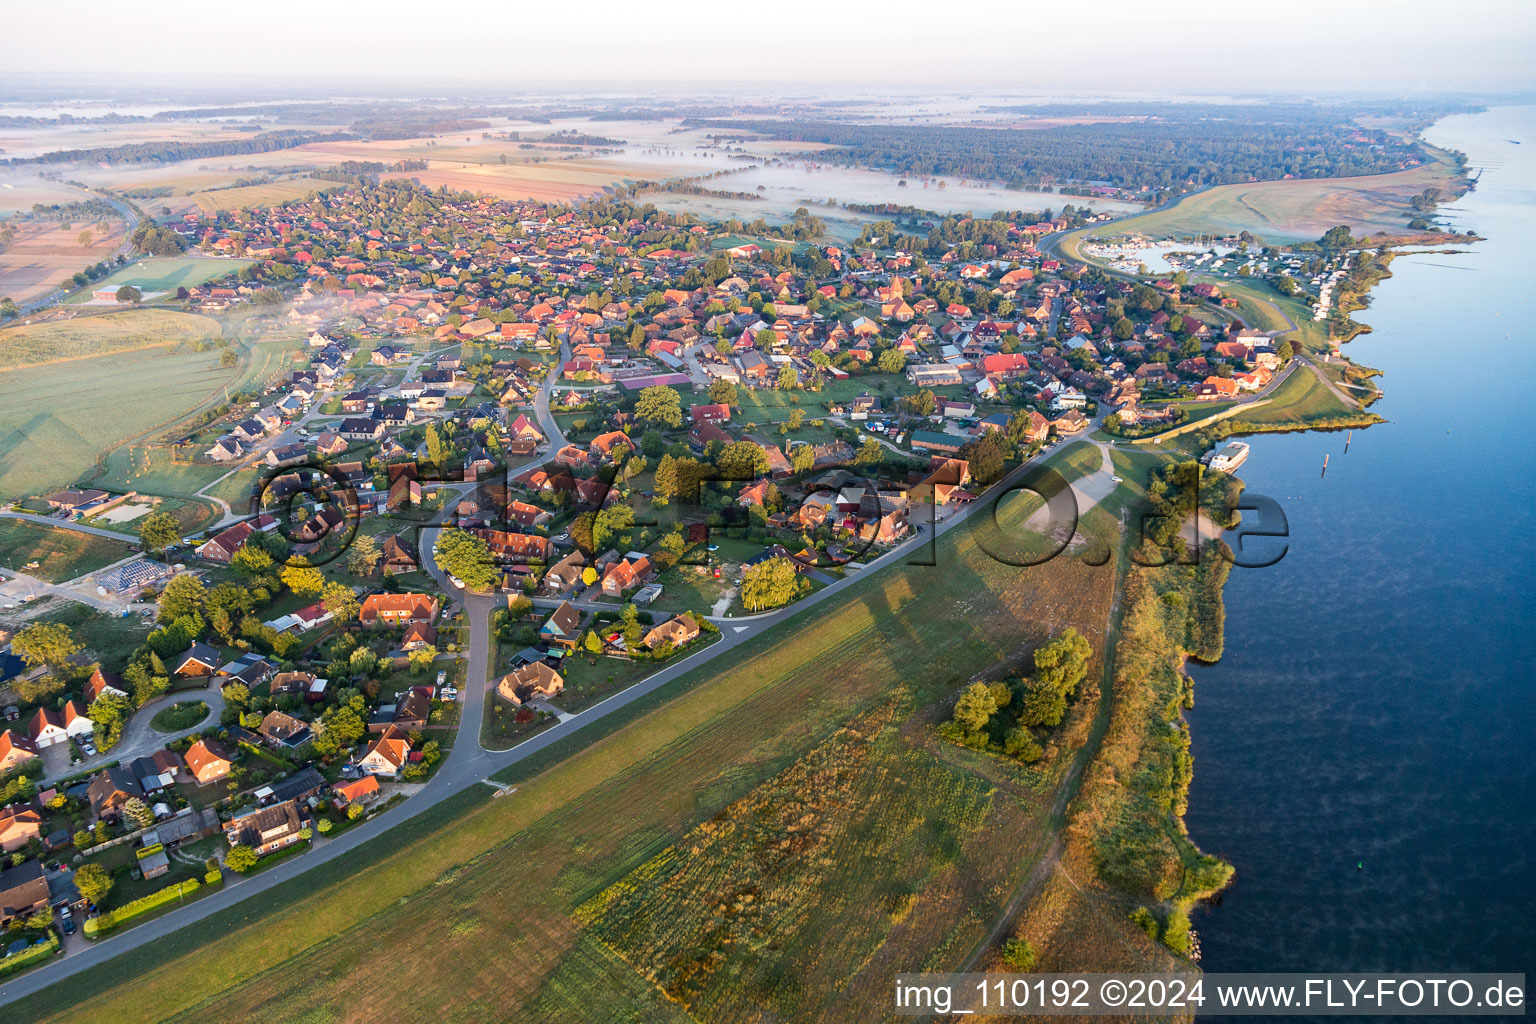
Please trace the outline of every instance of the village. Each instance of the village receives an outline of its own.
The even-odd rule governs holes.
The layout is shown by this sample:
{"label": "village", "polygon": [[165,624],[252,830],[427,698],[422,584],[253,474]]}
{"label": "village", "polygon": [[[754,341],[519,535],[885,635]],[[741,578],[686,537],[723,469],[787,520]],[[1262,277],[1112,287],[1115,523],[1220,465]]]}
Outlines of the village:
{"label": "village", "polygon": [[[1291,346],[1243,323],[1213,284],[1137,283],[1047,255],[1036,243],[1069,225],[1063,219],[945,220],[918,250],[786,242],[613,201],[573,211],[394,184],[357,186],[271,208],[182,217],[169,225],[195,247],[254,261],[236,280],[185,289],[185,308],[215,312],[250,303],[304,335],[288,370],[254,401],[179,434],[177,456],[249,483],[216,524],[186,535],[150,529],[154,499],[84,486],[12,499],[8,515],[57,529],[92,530],[129,510],[143,517],[138,554],[70,585],[37,591],[143,622],[143,642],[115,651],[90,650],[63,624],[35,618],[3,638],[0,842],[9,858],[0,882],[1,921],[27,949],[93,939],[326,842],[421,789],[457,742],[503,750],[831,585],[939,529],[1011,472],[1075,436],[1134,439],[1180,424],[1205,405],[1264,394],[1292,364]],[[488,675],[472,677],[469,594],[495,598]],[[26,575],[13,573],[0,595],[19,593]]]}

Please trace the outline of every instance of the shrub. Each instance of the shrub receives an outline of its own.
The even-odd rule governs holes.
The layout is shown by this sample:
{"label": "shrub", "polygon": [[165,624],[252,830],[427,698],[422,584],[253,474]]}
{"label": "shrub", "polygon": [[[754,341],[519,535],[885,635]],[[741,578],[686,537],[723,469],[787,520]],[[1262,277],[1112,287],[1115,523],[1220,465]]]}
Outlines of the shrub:
{"label": "shrub", "polygon": [[255,867],[259,859],[255,851],[248,847],[241,845],[233,845],[225,858],[225,863],[230,869],[243,874]]}
{"label": "shrub", "polygon": [[1031,971],[1036,965],[1036,954],[1031,944],[1026,940],[1019,938],[1010,938],[1003,943],[1002,950],[1002,956],[1004,963],[1014,970],[1023,971]]}
{"label": "shrub", "polygon": [[1147,907],[1141,906],[1132,911],[1129,916],[1130,921],[1155,941],[1158,936],[1158,924],[1155,917]]}
{"label": "shrub", "polygon": [[166,887],[86,921],[85,934],[90,936],[113,929],[124,922],[171,901],[181,899],[194,893],[203,885],[193,879]]}
{"label": "shrub", "polygon": [[1190,924],[1187,912],[1177,907],[1169,914],[1163,935],[1163,941],[1168,948],[1182,955],[1188,955],[1192,945]]}

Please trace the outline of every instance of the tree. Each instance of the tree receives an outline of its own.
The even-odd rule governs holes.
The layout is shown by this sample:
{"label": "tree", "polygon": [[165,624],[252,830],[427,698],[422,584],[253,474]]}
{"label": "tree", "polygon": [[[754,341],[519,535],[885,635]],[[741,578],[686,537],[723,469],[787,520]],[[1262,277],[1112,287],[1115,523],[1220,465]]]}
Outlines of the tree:
{"label": "tree", "polygon": [[798,372],[792,365],[786,364],[779,369],[776,382],[778,388],[782,390],[789,390],[799,386],[799,377]]}
{"label": "tree", "polygon": [[1331,228],[1319,239],[1318,244],[1323,248],[1331,250],[1345,248],[1352,244],[1353,240],[1350,234],[1350,228],[1346,225],[1340,225]]}
{"label": "tree", "polygon": [[898,400],[898,407],[907,414],[917,416],[932,416],[936,408],[937,400],[932,390],[924,389],[914,394],[901,396]]}
{"label": "tree", "polygon": [[368,576],[372,574],[382,558],[382,554],[376,541],[371,535],[359,534],[353,538],[348,552],[347,567],[349,572],[357,576]]}
{"label": "tree", "polygon": [[237,844],[230,847],[224,859],[227,866],[233,871],[243,874],[255,868],[259,862],[259,858],[255,851],[247,846]]}
{"label": "tree", "polygon": [[325,585],[322,592],[322,603],[325,609],[338,624],[345,624],[355,620],[360,610],[360,603],[351,588],[340,582],[330,582]]}
{"label": "tree", "polygon": [[997,709],[997,703],[990,687],[985,682],[976,682],[967,687],[957,700],[952,717],[954,721],[971,733],[984,729]]}
{"label": "tree", "polygon": [[1026,763],[1037,762],[1044,752],[1028,728],[1018,724],[1007,732],[1004,739],[1003,747],[1005,754]]}
{"label": "tree", "polygon": [[418,675],[429,670],[437,655],[436,649],[430,647],[419,649],[411,652],[407,655],[409,671]]}
{"label": "tree", "polygon": [[244,576],[249,577],[261,576],[270,570],[274,563],[272,556],[260,547],[247,541],[235,552],[230,561],[231,567]]}
{"label": "tree", "polygon": [[855,465],[868,466],[881,464],[884,457],[883,449],[879,442],[872,437],[864,441],[856,452],[854,460]]}
{"label": "tree", "polygon": [[814,446],[809,444],[801,444],[793,450],[790,459],[792,470],[797,473],[810,472],[814,467],[815,457]]}
{"label": "tree", "polygon": [[166,586],[159,598],[159,613],[161,621],[173,621],[178,618],[197,613],[203,608],[207,597],[207,588],[197,576],[185,572],[173,578]]}
{"label": "tree", "polygon": [[182,540],[181,532],[175,517],[168,513],[156,511],[151,513],[143,519],[139,532],[142,546],[148,551],[158,554],[173,546],[180,544]]}
{"label": "tree", "polygon": [[448,529],[440,533],[436,558],[438,566],[472,590],[487,590],[495,584],[499,574],[486,542],[462,529]]}
{"label": "tree", "polygon": [[122,815],[130,821],[136,829],[146,829],[153,825],[155,819],[153,813],[140,797],[129,797],[124,803],[122,809]]}
{"label": "tree", "polygon": [[1052,683],[1038,679],[1033,679],[1027,685],[1019,720],[1022,725],[1036,727],[1054,727],[1060,723],[1065,714],[1066,708],[1066,697]]}
{"label": "tree", "polygon": [[781,556],[768,559],[743,571],[741,589],[741,599],[748,612],[782,606],[788,603],[810,586],[798,573],[794,561]]}
{"label": "tree", "polygon": [[796,407],[791,410],[787,420],[787,424],[790,430],[799,430],[803,426],[805,419],[805,413],[803,409]]}
{"label": "tree", "polygon": [[91,230],[87,229],[81,231],[77,237],[77,241],[82,248],[88,248],[93,244],[94,236]]}
{"label": "tree", "polygon": [[581,577],[583,584],[589,587],[597,583],[599,575],[596,569],[591,566],[587,566],[582,572]]}
{"label": "tree", "polygon": [[767,472],[769,468],[768,456],[761,446],[753,441],[733,441],[724,448],[714,460],[722,480],[751,480]]}
{"label": "tree", "polygon": [[635,415],[637,419],[650,423],[674,429],[681,427],[683,420],[680,395],[674,388],[663,386],[654,386],[641,389],[636,402]]}
{"label": "tree", "polygon": [[594,630],[588,630],[584,638],[583,644],[588,653],[595,655],[600,655],[603,651],[603,641]]}
{"label": "tree", "polygon": [[117,302],[122,303],[138,303],[142,298],[142,292],[136,287],[126,284],[121,286],[116,290],[115,297]]}
{"label": "tree", "polygon": [[878,358],[877,365],[881,372],[892,374],[899,374],[904,370],[906,363],[906,354],[898,349],[893,347],[882,352]]}
{"label": "tree", "polygon": [[1133,322],[1127,318],[1122,316],[1114,322],[1112,329],[1114,337],[1118,340],[1123,341],[1130,340],[1134,335],[1135,328]]}
{"label": "tree", "polygon": [[959,452],[959,457],[968,461],[971,477],[981,486],[989,485],[1002,477],[1005,471],[1005,453],[996,431],[988,431],[962,446]]}
{"label": "tree", "polygon": [[738,392],[736,383],[727,379],[720,378],[711,382],[708,387],[708,395],[712,402],[727,405],[736,405],[738,401]]}
{"label": "tree", "polygon": [[114,879],[100,864],[88,863],[81,866],[74,874],[74,883],[79,893],[93,904],[99,907],[113,887]]}
{"label": "tree", "polygon": [[426,426],[425,441],[429,460],[433,466],[441,467],[445,464],[446,454],[446,447],[438,430],[436,424],[430,423]]}
{"label": "tree", "polygon": [[18,655],[33,668],[46,667],[55,672],[67,671],[71,666],[70,659],[84,649],[83,645],[74,639],[71,629],[66,624],[57,622],[39,622],[27,626],[17,631],[11,639],[12,652]]}
{"label": "tree", "polygon": [[321,570],[310,565],[307,559],[301,556],[295,558],[281,570],[280,576],[282,581],[293,593],[303,596],[321,595],[327,582]]}
{"label": "tree", "polygon": [[593,524],[592,533],[593,551],[603,550],[611,539],[619,535],[627,533],[634,526],[634,512],[630,506],[622,503],[617,503],[603,509],[596,514]]}
{"label": "tree", "polygon": [[1038,679],[1055,687],[1064,697],[1071,695],[1087,673],[1087,661],[1091,654],[1091,645],[1074,628],[1068,627],[1060,636],[1037,650],[1034,657]]}

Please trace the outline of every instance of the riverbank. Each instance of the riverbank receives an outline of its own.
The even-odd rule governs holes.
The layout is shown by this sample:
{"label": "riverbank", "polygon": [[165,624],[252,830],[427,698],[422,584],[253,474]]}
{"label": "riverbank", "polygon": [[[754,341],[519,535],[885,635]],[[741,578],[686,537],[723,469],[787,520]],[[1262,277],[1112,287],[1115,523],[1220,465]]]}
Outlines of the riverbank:
{"label": "riverbank", "polygon": [[[1500,227],[1450,260],[1440,252],[1395,251],[1365,302],[1348,311],[1369,320],[1347,334],[1354,358],[1384,369],[1390,389],[1371,403],[1382,425],[1346,440],[1312,428],[1256,439],[1243,475],[1288,514],[1288,554],[1263,572],[1234,573],[1225,586],[1227,654],[1213,666],[1190,665],[1203,699],[1187,712],[1201,772],[1192,779],[1185,821],[1194,840],[1238,868],[1219,905],[1195,911],[1205,969],[1484,970],[1506,969],[1531,948],[1532,898],[1527,894],[1536,834],[1525,808],[1536,796],[1536,776],[1529,757],[1536,711],[1528,679],[1533,547],[1521,513],[1535,493],[1528,446],[1513,446],[1508,473],[1469,476],[1464,468],[1485,456],[1486,440],[1454,414],[1489,395],[1482,375],[1447,372],[1450,348],[1473,350],[1485,366],[1524,358],[1536,305],[1524,284],[1523,240],[1536,217],[1536,109],[1504,109],[1449,119],[1444,143],[1466,151],[1483,172],[1476,189],[1438,212],[1455,226]],[[1519,375],[1500,376],[1500,411],[1517,421],[1536,407],[1536,386]],[[1426,494],[1455,495],[1439,507],[1434,535],[1426,535],[1420,504]]]}

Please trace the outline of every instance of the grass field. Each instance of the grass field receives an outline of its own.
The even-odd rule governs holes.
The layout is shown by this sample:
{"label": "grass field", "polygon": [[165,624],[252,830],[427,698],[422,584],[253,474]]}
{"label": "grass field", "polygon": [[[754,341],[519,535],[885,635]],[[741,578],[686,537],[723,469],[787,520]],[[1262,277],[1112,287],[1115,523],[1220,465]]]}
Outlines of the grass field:
{"label": "grass field", "polygon": [[[0,566],[30,575],[51,583],[61,583],[97,570],[131,554],[129,544],[79,532],[13,519],[0,519]],[[26,568],[33,561],[39,563],[36,568]]]}
{"label": "grass field", "polygon": [[1099,237],[1126,237],[1139,234],[1154,237],[1185,237],[1200,234],[1232,235],[1246,230],[1273,244],[1317,239],[1333,225],[1349,225],[1356,236],[1403,232],[1414,215],[1407,200],[1429,186],[1454,191],[1455,169],[1444,154],[1436,154],[1436,159],[1419,167],[1391,174],[1331,179],[1296,179],[1217,186],[1187,197],[1169,209],[1129,217],[1085,232]]}
{"label": "grass field", "polygon": [[[24,1020],[218,1019],[463,1021],[488,1019],[684,1021],[690,1017],[634,967],[656,961],[643,913],[593,913],[594,898],[663,863],[687,869],[664,895],[680,907],[718,872],[783,897],[780,916],[745,922],[783,940],[724,952],[731,969],[700,978],[696,996],[716,1020],[757,1019],[749,1000],[761,997],[785,1021],[882,1019],[892,970],[956,967],[983,938],[1042,847],[1052,788],[1096,705],[1097,685],[1089,685],[1040,767],[1026,768],[935,742],[929,727],[958,686],[982,671],[1001,674],[1066,625],[1103,636],[1115,571],[1064,558],[1030,570],[1003,565],[983,553],[975,536],[956,530],[938,542],[937,567],[896,568],[861,579],[846,595],[746,644],[720,667],[702,668],[609,720],[553,758],[513,770],[518,792],[498,801],[471,794],[387,835],[343,867],[301,880],[261,904],[183,929],[152,951],[114,962],[17,1007]],[[826,764],[837,763],[856,801],[821,805],[814,858],[774,847],[771,830],[751,835],[768,857],[730,860],[723,844],[693,854],[714,820],[750,830],[756,807],[790,821],[788,801]],[[653,948],[685,945],[710,923],[701,905]],[[402,1002],[393,983],[405,971],[412,977],[412,997]],[[887,835],[866,808],[893,807]],[[886,870],[862,870],[865,849],[877,851]],[[1096,654],[1089,682],[1101,677]],[[739,988],[724,980],[739,968]]]}
{"label": "grass field", "polygon": [[115,289],[124,285],[136,286],[142,293],[173,292],[179,287],[191,287],[234,274],[255,261],[215,258],[182,257],[159,259],[145,259],[125,266],[73,297],[72,301],[79,302],[89,301],[92,290]]}
{"label": "grass field", "polygon": [[[11,371],[1,375],[7,399],[0,407],[0,496],[20,496],[72,483],[90,474],[100,454],[181,417],[204,402],[219,395],[236,374],[236,368],[220,367],[217,352],[166,352],[154,348],[71,362],[67,374],[54,365]],[[117,484],[122,490],[136,486],[131,477]],[[156,490],[149,492],[182,495],[189,492]]]}
{"label": "grass field", "polygon": [[1357,410],[1342,403],[1317,377],[1311,370],[1303,367],[1299,369],[1275,391],[1270,404],[1240,414],[1233,419],[1234,429],[1240,431],[1242,423],[1269,425],[1274,424],[1302,424],[1312,421],[1332,419],[1357,414]]}
{"label": "grass field", "polygon": [[110,354],[114,355],[219,338],[222,332],[218,321],[199,315],[158,309],[129,309],[118,312],[42,322],[0,330],[0,372]]}
{"label": "grass field", "polygon": [[[172,497],[188,497],[231,471],[232,466],[207,463],[177,462],[172,447],[165,445],[136,444],[115,449],[102,462],[102,471],[89,480],[93,486],[122,490],[132,489],[144,494]],[[250,483],[259,475],[257,470],[240,470],[211,490],[210,495],[232,502],[243,500],[248,494]]]}
{"label": "grass field", "polygon": [[27,620],[0,615],[0,626],[15,629],[29,621],[38,620],[62,623],[69,627],[76,640],[83,644],[87,656],[101,661],[108,670],[120,671],[133,650],[142,645],[153,624],[137,616],[126,618],[101,612],[68,599],[52,597],[27,605]]}

